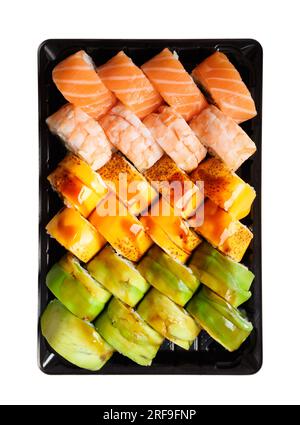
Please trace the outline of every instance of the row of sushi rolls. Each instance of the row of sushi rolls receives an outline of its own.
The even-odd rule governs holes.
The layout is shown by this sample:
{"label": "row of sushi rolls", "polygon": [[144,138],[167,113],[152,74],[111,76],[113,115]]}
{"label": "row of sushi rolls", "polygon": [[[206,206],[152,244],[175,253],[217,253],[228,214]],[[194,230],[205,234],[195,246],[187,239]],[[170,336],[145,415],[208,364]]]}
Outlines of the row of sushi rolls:
{"label": "row of sushi rolls", "polygon": [[[99,371],[116,351],[140,365],[149,367],[165,339],[187,351],[200,333],[206,331],[212,339],[231,352],[238,349],[254,329],[240,306],[251,297],[250,287],[255,276],[241,261],[253,237],[251,230],[239,221],[249,214],[256,195],[254,188],[237,176],[236,171],[256,150],[255,144],[239,125],[257,115],[254,102],[237,69],[221,51],[215,51],[193,69],[191,75],[185,70],[176,52],[166,48],[139,67],[122,51],[97,68],[89,55],[82,49],[58,63],[52,71],[53,81],[68,103],[46,119],[50,132],[62,140],[69,152],[48,177],[51,186],[59,194],[65,205],[46,226],[47,233],[66,249],[66,254],[47,272],[46,285],[55,297],[42,313],[40,321],[42,334],[53,351],[76,366],[93,371]],[[190,189],[180,192],[172,190],[172,181]],[[114,199],[115,213],[103,207]],[[198,224],[195,218],[201,209],[203,218]],[[202,190],[197,182],[203,182]]]}

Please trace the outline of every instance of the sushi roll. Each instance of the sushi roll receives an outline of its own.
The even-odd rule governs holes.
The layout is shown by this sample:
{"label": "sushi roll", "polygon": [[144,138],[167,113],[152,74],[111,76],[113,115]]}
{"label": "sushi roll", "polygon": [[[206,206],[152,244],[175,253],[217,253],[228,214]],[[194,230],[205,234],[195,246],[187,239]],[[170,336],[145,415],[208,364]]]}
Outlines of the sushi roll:
{"label": "sushi roll", "polygon": [[226,301],[206,287],[203,287],[192,299],[187,306],[187,310],[202,328],[215,340],[219,343],[227,350],[231,352],[236,351],[248,337],[253,329],[252,324],[235,308]]}
{"label": "sushi roll", "polygon": [[108,89],[112,91],[121,102],[130,109],[141,119],[158,108],[162,104],[163,100],[159,94],[154,88],[143,72],[133,62],[122,50],[120,52],[103,65],[99,66],[97,70],[99,76]]}
{"label": "sushi roll", "polygon": [[85,51],[81,50],[76,53],[68,57],[55,66],[52,72],[52,77],[55,84],[67,101],[79,107],[91,117],[96,118],[106,113],[117,101],[115,96],[103,83],[97,74],[95,67],[91,58]]}
{"label": "sushi roll", "polygon": [[138,306],[137,312],[145,321],[147,323],[160,334],[170,341],[184,349],[188,350],[199,333],[201,328],[187,312],[181,307],[177,305],[171,300],[153,287],[147,294]]}
{"label": "sushi roll", "polygon": [[217,158],[211,157],[200,164],[189,176],[192,181],[203,181],[204,185],[204,194],[221,208],[228,212],[232,216],[238,220],[242,219],[248,215],[251,209],[252,204],[256,196],[255,189],[245,182],[228,168],[222,161]]}
{"label": "sushi roll", "polygon": [[65,307],[75,315],[81,319],[92,321],[98,316],[111,296],[111,293],[109,292],[94,279],[90,276],[86,269],[82,267],[76,257],[68,253],[57,263],[55,263],[49,271],[46,277],[46,285]]}
{"label": "sushi roll", "polygon": [[235,171],[249,158],[255,153],[256,147],[254,143],[238,124],[213,105],[210,105],[191,121],[190,125],[192,129],[198,137],[202,144],[207,148],[208,152],[222,160],[231,170]]}
{"label": "sushi roll", "polygon": [[158,109],[159,114],[151,114],[146,117],[143,122],[150,131],[155,140],[168,155],[172,158],[179,168],[187,172],[193,171],[205,157],[207,152],[206,148],[201,144],[199,140],[186,122],[174,108],[164,106]]}
{"label": "sushi roll", "polygon": [[134,113],[119,102],[114,108],[113,108],[103,117],[99,121],[112,145],[113,145],[123,153],[134,165],[141,173],[151,167],[163,155],[163,151],[157,142],[155,141],[150,132],[146,127]]}
{"label": "sushi roll", "polygon": [[225,211],[220,208],[209,199],[207,199],[204,204],[204,212],[203,223],[194,230],[202,236],[215,247],[216,247],[223,253],[227,255],[237,262],[241,261],[253,237],[252,232],[245,226],[231,216]]}
{"label": "sushi roll", "polygon": [[144,226],[146,231],[155,243],[163,249],[168,254],[175,259],[184,264],[193,250],[200,244],[201,240],[189,227],[180,216],[178,216],[170,205],[161,197],[159,201],[152,205],[148,212],[141,216],[140,221]]}
{"label": "sushi roll", "polygon": [[237,307],[248,300],[251,296],[251,292],[249,290],[254,278],[254,274],[245,266],[232,260],[228,257],[223,255],[209,244],[206,242],[202,242],[202,244],[195,250],[189,263],[189,266],[192,270],[195,276],[206,286],[219,295],[235,307]]}
{"label": "sushi roll", "polygon": [[204,200],[203,191],[189,179],[188,175],[184,171],[180,170],[174,161],[165,154],[161,159],[156,162],[150,169],[145,172],[145,175],[149,181],[162,195],[171,205],[174,209],[179,211],[182,217],[186,219],[194,215],[197,209]]}
{"label": "sushi roll", "polygon": [[167,103],[171,106],[188,121],[194,116],[198,114],[207,106],[207,102],[204,96],[200,91],[189,74],[185,70],[180,62],[176,53],[173,54],[167,47],[164,50],[144,64],[141,67],[143,71],[157,90]]}
{"label": "sushi roll", "polygon": [[109,142],[103,130],[97,121],[90,117],[83,111],[79,108],[71,104],[66,104],[55,113],[47,118],[46,122],[51,132],[60,137],[65,144],[66,148],[88,163],[94,171],[103,166],[111,157],[113,147]]}
{"label": "sushi roll", "polygon": [[241,123],[254,117],[257,115],[255,104],[248,89],[242,80],[240,74],[224,53],[217,51],[200,63],[192,72],[192,76],[197,84],[202,86],[214,103],[222,112],[230,117],[237,123]]}
{"label": "sushi roll", "polygon": [[104,340],[90,323],[80,319],[67,310],[59,300],[53,300],[47,306],[41,317],[41,330],[42,334],[52,349],[69,362],[81,368],[93,371],[100,370],[111,357],[114,351],[112,347]]}
{"label": "sushi roll", "polygon": [[107,309],[103,312],[95,322],[95,326],[100,335],[117,351],[142,366],[150,366],[158,351],[164,339],[164,338],[147,324],[136,311],[122,303],[119,299],[113,298],[110,302]]}
{"label": "sushi roll", "polygon": [[147,253],[138,264],[137,268],[139,271],[151,285],[167,296],[178,305],[183,306],[189,301],[199,286],[200,282],[196,276],[190,268],[182,264],[165,253],[157,246],[153,246]]}
{"label": "sushi roll", "polygon": [[112,246],[119,254],[134,262],[138,261],[150,247],[152,245],[152,241],[145,231],[143,224],[133,215],[128,210],[125,205],[121,203],[114,193],[110,192],[105,199],[100,202],[95,210],[88,218],[90,222],[98,231]]}
{"label": "sushi roll", "polygon": [[106,241],[88,221],[80,215],[78,211],[72,208],[64,208],[56,214],[47,225],[46,228],[47,232],[63,246],[83,262],[88,262],[106,243]]}
{"label": "sushi roll", "polygon": [[[99,175],[90,168],[86,163],[76,156],[71,154],[66,157],[60,162],[55,170],[48,176],[48,180],[53,188],[53,189],[57,191],[64,201],[67,206],[76,208],[85,218],[94,210],[98,203],[108,192],[108,188]],[[82,178],[81,175],[81,169],[82,171]]]}
{"label": "sushi roll", "polygon": [[134,215],[138,215],[147,208],[151,203],[157,199],[158,195],[156,191],[138,171],[118,152],[117,152],[112,155],[112,159],[97,171],[103,180],[110,189],[115,192],[120,199],[127,207],[130,213]]}
{"label": "sushi roll", "polygon": [[150,286],[144,278],[134,266],[132,262],[123,258],[114,251],[111,246],[107,246],[95,257],[88,263],[87,268],[90,274],[101,284],[116,297],[133,308],[143,297],[149,288]]}

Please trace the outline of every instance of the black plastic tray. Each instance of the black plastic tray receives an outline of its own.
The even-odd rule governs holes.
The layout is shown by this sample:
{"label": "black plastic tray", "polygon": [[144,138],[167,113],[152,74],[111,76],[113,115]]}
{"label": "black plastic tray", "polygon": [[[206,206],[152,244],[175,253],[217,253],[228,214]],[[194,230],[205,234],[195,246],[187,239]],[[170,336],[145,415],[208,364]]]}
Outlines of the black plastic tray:
{"label": "black plastic tray", "polygon": [[243,307],[254,326],[254,331],[237,352],[229,353],[213,340],[203,331],[188,352],[165,341],[150,367],[143,367],[116,353],[106,365],[98,372],[90,372],[74,366],[52,352],[39,331],[39,365],[42,371],[48,374],[210,374],[218,375],[231,374],[253,374],[260,369],[262,362],[262,312],[261,289],[261,168],[262,48],[257,41],[250,39],[174,40],[124,40],[52,39],[42,43],[38,52],[39,84],[39,144],[40,178],[39,237],[40,241],[39,262],[39,316],[52,297],[45,284],[45,278],[48,270],[62,255],[64,251],[55,240],[48,237],[44,229],[51,217],[61,208],[62,204],[57,195],[51,189],[46,178],[65,154],[65,148],[48,130],[44,120],[66,102],[53,83],[51,76],[52,69],[59,61],[83,48],[93,59],[98,66],[123,49],[137,65],[141,65],[165,47],[176,50],[186,70],[190,72],[194,67],[216,49],[223,51],[237,68],[254,98],[258,113],[255,118],[241,125],[257,145],[257,153],[241,167],[238,174],[255,188],[257,195],[251,214],[242,221],[251,228],[255,236],[243,260],[243,261],[256,275],[252,288],[253,296]]}

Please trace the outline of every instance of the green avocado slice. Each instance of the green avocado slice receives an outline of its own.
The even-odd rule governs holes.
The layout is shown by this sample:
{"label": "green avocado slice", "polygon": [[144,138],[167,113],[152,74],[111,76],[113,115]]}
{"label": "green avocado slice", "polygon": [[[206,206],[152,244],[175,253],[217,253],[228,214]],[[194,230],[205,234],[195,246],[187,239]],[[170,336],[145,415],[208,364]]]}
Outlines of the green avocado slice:
{"label": "green avocado slice", "polygon": [[189,266],[201,282],[226,300],[235,307],[237,307],[248,300],[251,296],[250,287],[254,278],[254,274],[245,266],[230,259],[222,254],[206,242],[203,242],[194,252],[190,261]]}
{"label": "green avocado slice", "polygon": [[132,262],[123,258],[118,254],[109,246],[107,246],[92,260],[88,263],[87,268],[91,275],[116,297],[133,308],[141,299],[149,288],[150,286],[141,274],[134,266]]}
{"label": "green avocado slice", "polygon": [[147,294],[139,305],[137,311],[144,320],[154,329],[166,338],[184,349],[188,350],[194,340],[198,335],[200,331],[200,328],[191,316],[181,307],[176,304],[166,296],[154,288],[153,287]]}
{"label": "green avocado slice", "polygon": [[213,338],[229,351],[236,351],[247,338],[253,330],[252,324],[234,307],[218,295],[216,294],[206,287],[203,287],[192,299],[187,306],[187,311],[192,315],[202,328],[206,330],[211,337]]}
{"label": "green avocado slice", "polygon": [[93,371],[100,370],[110,358],[114,350],[102,338],[91,324],[78,318],[74,315],[58,300],[54,300],[49,303],[41,317],[41,332],[49,344],[57,353],[70,362],[79,367]]}
{"label": "green avocado slice", "polygon": [[113,298],[108,305],[107,309],[99,316],[95,323],[96,328],[100,334],[115,350],[139,364],[145,366],[151,365],[153,359],[156,355],[159,348],[164,339],[142,319],[139,314],[116,298]]}
{"label": "green avocado slice", "polygon": [[50,269],[46,278],[46,285],[57,298],[74,314],[79,318],[91,321],[95,319],[100,313],[111,296],[111,294],[89,275],[87,271],[82,267],[77,259],[72,254],[66,254],[63,258]]}

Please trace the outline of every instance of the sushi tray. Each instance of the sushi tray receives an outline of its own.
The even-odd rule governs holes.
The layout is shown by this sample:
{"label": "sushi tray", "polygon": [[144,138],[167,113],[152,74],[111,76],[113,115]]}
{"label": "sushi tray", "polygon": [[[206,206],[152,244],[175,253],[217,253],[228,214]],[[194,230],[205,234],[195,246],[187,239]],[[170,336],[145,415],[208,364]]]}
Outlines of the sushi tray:
{"label": "sushi tray", "polygon": [[191,40],[105,40],[51,39],[42,43],[38,49],[40,182],[39,191],[39,309],[38,326],[39,368],[47,374],[180,374],[243,375],[256,373],[262,365],[261,243],[261,137],[262,115],[262,48],[257,41],[249,39]]}

